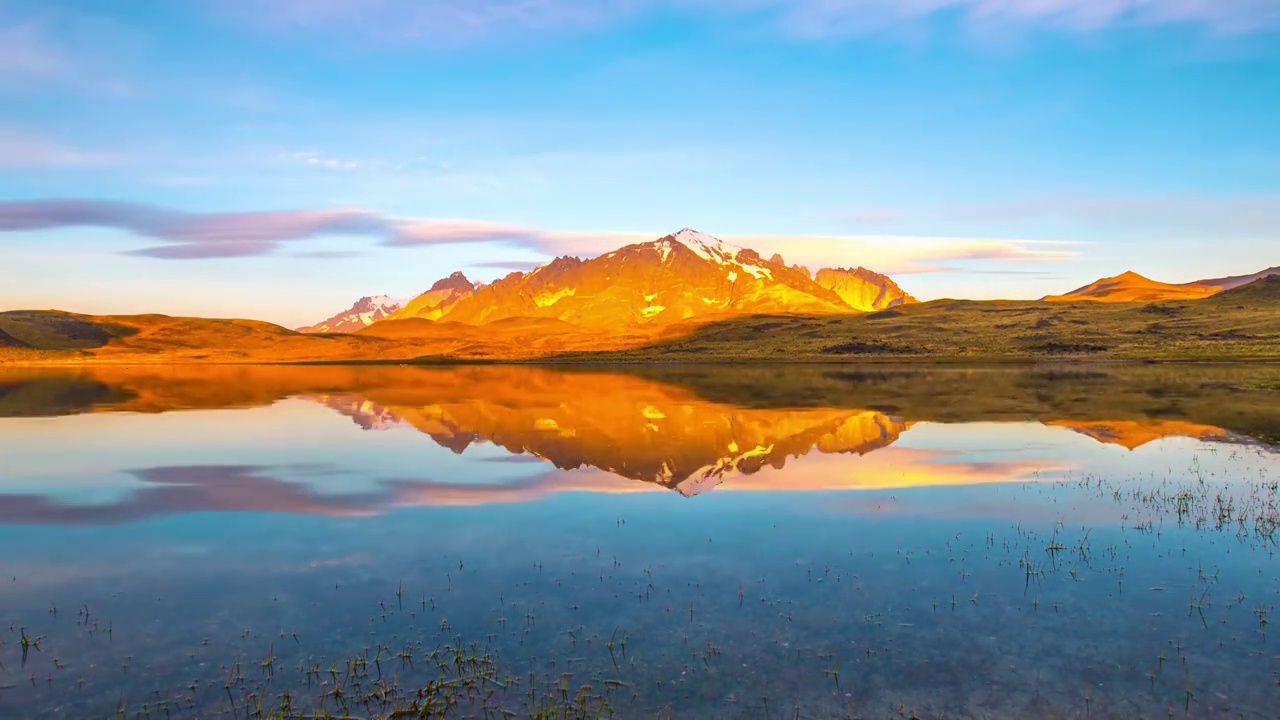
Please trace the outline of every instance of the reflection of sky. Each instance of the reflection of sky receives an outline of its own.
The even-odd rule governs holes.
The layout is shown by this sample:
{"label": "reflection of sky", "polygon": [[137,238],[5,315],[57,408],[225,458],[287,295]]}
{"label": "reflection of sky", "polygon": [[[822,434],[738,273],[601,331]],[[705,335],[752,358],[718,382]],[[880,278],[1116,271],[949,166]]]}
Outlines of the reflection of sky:
{"label": "reflection of sky", "polygon": [[[1058,481],[1099,476],[1120,485],[1191,479],[1196,469],[1215,485],[1280,476],[1278,458],[1251,447],[1170,437],[1132,449],[1036,422],[914,423],[890,445],[863,453],[812,453],[680,492],[592,468],[567,471],[482,441],[458,456],[406,423],[372,431],[317,401],[296,399],[250,409],[142,414],[112,413],[0,421],[0,617],[49,633],[39,662],[71,658],[88,685],[74,694],[0,670],[0,686],[18,681],[0,697],[0,717],[20,717],[6,701],[65,709],[65,717],[99,717],[125,694],[145,698],[158,687],[184,687],[194,679],[221,692],[227,658],[255,656],[273,647],[287,667],[300,667],[303,659],[426,636],[418,618],[380,612],[402,582],[412,599],[433,596],[450,634],[494,639],[508,658],[582,656],[565,641],[565,629],[603,641],[620,625],[640,639],[642,679],[682,677],[690,648],[714,641],[726,653],[715,677],[698,675],[698,682],[722,684],[712,703],[758,691],[757,670],[825,697],[828,682],[819,667],[794,663],[775,643],[841,655],[853,678],[863,669],[886,679],[894,697],[937,690],[938,667],[953,675],[945,692],[989,696],[991,687],[1025,687],[1034,671],[1037,691],[1075,708],[1082,688],[1101,677],[1117,699],[1157,697],[1159,712],[1183,691],[1182,667],[1174,653],[1154,692],[1143,674],[1159,648],[1178,641],[1206,698],[1219,689],[1252,718],[1271,702],[1271,666],[1258,662],[1253,604],[1275,594],[1275,566],[1267,550],[1224,534],[1178,527],[1166,515],[1157,535],[1138,535],[1134,524],[1150,511],[1140,500]],[[87,604],[116,628],[113,639],[88,638],[70,612],[53,619],[53,603],[67,609]],[[1055,532],[1068,549],[1042,581],[1030,587],[1019,560],[1052,563],[1044,548]],[[1213,577],[1207,627],[1186,616],[1188,596],[1200,593],[1199,570]],[[536,605],[537,623],[493,627],[496,616],[517,617]],[[1013,692],[1000,717],[1029,717]],[[1093,561],[1079,561],[1073,548],[1089,537]],[[9,671],[19,663],[11,642],[0,649]],[[294,627],[302,629],[302,641],[270,644]],[[136,664],[127,677],[114,672],[126,656]],[[653,582],[654,602],[633,600]]]}
{"label": "reflection of sky", "polygon": [[[0,450],[0,495],[10,495],[8,520],[60,523],[131,522],[173,513],[254,511],[356,516],[384,514],[397,507],[511,504],[572,492],[670,492],[660,487],[591,468],[566,473],[533,456],[516,456],[493,444],[479,441],[458,456],[405,423],[366,431],[348,417],[312,400],[292,399],[253,409],[191,411],[156,414],[107,413],[45,418],[0,420],[5,443]],[[954,486],[977,498],[976,486],[1103,476],[1111,478],[1183,478],[1196,469],[1210,479],[1254,478],[1266,465],[1255,450],[1182,438],[1163,438],[1133,450],[1100,442],[1076,431],[1032,422],[916,423],[889,446],[860,455],[813,452],[749,474],[731,471],[722,477],[694,478],[678,487],[683,494],[849,490],[880,491],[904,488]],[[879,512],[904,512],[905,505],[877,506]],[[916,500],[911,513],[927,506]]]}
{"label": "reflection of sky", "polygon": [[[157,414],[88,414],[62,417],[0,420],[0,435],[6,439],[0,450],[0,492],[58,494],[85,500],[115,497],[121,492],[140,487],[142,483],[122,471],[152,467],[233,464],[280,467],[275,476],[307,482],[317,492],[357,492],[371,489],[378,478],[413,477],[453,483],[505,483],[540,474],[548,467],[542,463],[480,462],[511,457],[506,451],[487,444],[471,447],[460,457],[408,427],[396,426],[377,431],[364,431],[351,420],[320,404],[293,398],[270,406],[243,410],[207,410]],[[290,472],[291,465],[332,466],[334,472]]]}

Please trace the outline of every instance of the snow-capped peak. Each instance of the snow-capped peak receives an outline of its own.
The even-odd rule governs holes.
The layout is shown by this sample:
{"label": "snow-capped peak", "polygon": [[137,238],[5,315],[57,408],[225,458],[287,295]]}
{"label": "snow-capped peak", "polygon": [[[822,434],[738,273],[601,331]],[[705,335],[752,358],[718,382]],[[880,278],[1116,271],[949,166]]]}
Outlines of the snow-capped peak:
{"label": "snow-capped peak", "polygon": [[681,245],[702,259],[726,267],[729,271],[730,282],[735,281],[738,276],[737,270],[743,270],[757,279],[766,278],[772,279],[772,271],[760,264],[758,254],[746,251],[742,248],[723,241],[713,236],[688,228],[655,242],[664,263],[670,255],[673,244]]}
{"label": "snow-capped peak", "polygon": [[385,295],[367,296],[361,299],[361,303],[367,304],[373,307],[387,308],[394,305],[397,309],[406,303],[401,300],[395,299]]}
{"label": "snow-capped peak", "polygon": [[732,245],[710,235],[689,228],[685,228],[669,237],[674,241],[683,245],[701,258],[720,264],[724,264],[735,260],[741,248]]}

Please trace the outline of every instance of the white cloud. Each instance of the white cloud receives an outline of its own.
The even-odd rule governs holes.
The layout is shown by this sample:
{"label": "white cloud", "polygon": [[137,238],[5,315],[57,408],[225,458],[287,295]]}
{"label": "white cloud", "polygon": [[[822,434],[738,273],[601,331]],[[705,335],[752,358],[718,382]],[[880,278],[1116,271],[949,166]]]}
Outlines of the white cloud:
{"label": "white cloud", "polygon": [[302,152],[284,153],[279,156],[281,160],[291,163],[330,170],[345,171],[351,171],[359,169],[365,166],[360,161],[329,156],[314,152]]}

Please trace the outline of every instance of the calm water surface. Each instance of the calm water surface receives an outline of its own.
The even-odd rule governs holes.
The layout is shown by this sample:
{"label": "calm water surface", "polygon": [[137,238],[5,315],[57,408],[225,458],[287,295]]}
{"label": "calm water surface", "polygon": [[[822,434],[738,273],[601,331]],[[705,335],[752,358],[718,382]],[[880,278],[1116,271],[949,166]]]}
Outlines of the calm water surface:
{"label": "calm water surface", "polygon": [[251,717],[258,706],[382,718],[410,704],[414,690],[459,669],[457,647],[489,667],[475,694],[449,711],[455,717],[529,716],[544,702],[577,709],[552,716],[720,718],[1053,718],[1280,717],[1280,639],[1270,631],[1280,583],[1275,553],[1280,519],[1280,367],[1148,367],[980,369],[733,368],[691,367],[607,369],[231,367],[5,371],[0,383],[0,718]]}

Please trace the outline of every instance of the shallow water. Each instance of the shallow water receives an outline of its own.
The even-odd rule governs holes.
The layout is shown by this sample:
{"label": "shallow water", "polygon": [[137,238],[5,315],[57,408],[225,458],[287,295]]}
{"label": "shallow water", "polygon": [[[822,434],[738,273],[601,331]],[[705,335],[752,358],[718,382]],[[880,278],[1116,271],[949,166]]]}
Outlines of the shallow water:
{"label": "shallow water", "polygon": [[[438,677],[427,657],[435,647],[476,644],[496,668],[488,706],[527,716],[530,686],[555,694],[591,684],[603,716],[727,718],[1278,717],[1280,648],[1269,630],[1280,582],[1275,552],[1280,514],[1280,367],[921,368],[725,367],[672,366],[587,369],[512,367],[421,368],[235,367],[6,371],[0,381],[0,718],[244,717],[260,696],[276,706],[287,691],[295,708],[340,708],[327,693],[355,656],[400,692]],[[390,713],[386,697],[347,708],[353,718]],[[451,715],[484,717],[475,704]]]}

